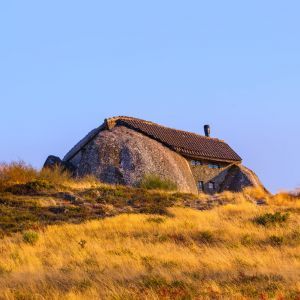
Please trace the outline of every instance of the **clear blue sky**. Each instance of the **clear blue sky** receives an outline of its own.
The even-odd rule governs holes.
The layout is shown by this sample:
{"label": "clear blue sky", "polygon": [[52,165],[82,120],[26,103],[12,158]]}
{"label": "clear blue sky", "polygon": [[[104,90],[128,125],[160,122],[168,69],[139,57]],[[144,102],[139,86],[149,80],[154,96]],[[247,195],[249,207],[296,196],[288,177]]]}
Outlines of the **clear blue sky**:
{"label": "clear blue sky", "polygon": [[1,104],[0,133],[1,140],[0,161],[8,161],[22,159],[36,167],[41,167],[48,154],[63,156],[72,146],[90,130],[100,124],[105,117],[116,115],[130,115],[154,121],[173,127],[201,133],[203,124],[211,123],[213,136],[226,140],[244,159],[244,163],[258,174],[267,187],[273,191],[284,189],[293,189],[300,186],[300,32],[300,1],[102,1],[18,1],[11,0],[0,2],[0,97]]}

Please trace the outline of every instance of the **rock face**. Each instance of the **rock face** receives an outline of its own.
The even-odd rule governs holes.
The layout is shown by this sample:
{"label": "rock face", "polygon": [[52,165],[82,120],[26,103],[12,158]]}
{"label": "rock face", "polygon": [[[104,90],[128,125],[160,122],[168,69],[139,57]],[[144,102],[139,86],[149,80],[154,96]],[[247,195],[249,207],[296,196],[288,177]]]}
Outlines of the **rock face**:
{"label": "rock face", "polygon": [[61,167],[63,163],[62,160],[58,157],[53,155],[49,155],[51,156],[48,156],[44,164],[43,168],[53,168],[57,166]]}
{"label": "rock face", "polygon": [[110,130],[105,130],[100,132],[74,157],[70,161],[75,168],[75,174],[78,176],[83,176],[87,174],[93,174],[101,181],[114,184],[121,184],[135,186],[145,175],[152,174],[160,176],[161,178],[168,179],[176,183],[181,192],[197,193],[197,187],[188,162],[185,158],[154,140],[142,134],[121,125]]}
{"label": "rock face", "polygon": [[59,167],[70,172],[72,174],[74,174],[76,171],[76,169],[72,163],[66,161],[62,161],[59,157],[53,155],[49,155],[44,164],[43,168],[48,168],[52,169],[56,167]]}
{"label": "rock face", "polygon": [[238,192],[242,191],[244,188],[249,187],[260,187],[266,190],[256,174],[251,170],[242,165],[233,165],[228,171],[227,175],[221,187],[220,192],[227,190]]}

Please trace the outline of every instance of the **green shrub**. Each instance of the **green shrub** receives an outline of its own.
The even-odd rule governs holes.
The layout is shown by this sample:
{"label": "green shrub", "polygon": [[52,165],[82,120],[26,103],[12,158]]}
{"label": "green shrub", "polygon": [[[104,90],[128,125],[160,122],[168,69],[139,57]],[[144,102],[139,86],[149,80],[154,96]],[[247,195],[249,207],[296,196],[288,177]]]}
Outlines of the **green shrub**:
{"label": "green shrub", "polygon": [[289,213],[285,213],[275,212],[274,214],[270,213],[267,213],[263,215],[259,216],[254,219],[254,222],[260,225],[265,226],[280,224],[281,224],[287,221],[289,217]]}
{"label": "green shrub", "polygon": [[33,231],[27,231],[23,233],[23,241],[26,243],[33,245],[35,245],[39,238],[39,236],[37,232]]}
{"label": "green shrub", "polygon": [[147,189],[155,189],[169,191],[173,191],[177,190],[177,185],[173,181],[166,179],[164,179],[157,175],[147,175],[140,181],[139,186],[139,187]]}

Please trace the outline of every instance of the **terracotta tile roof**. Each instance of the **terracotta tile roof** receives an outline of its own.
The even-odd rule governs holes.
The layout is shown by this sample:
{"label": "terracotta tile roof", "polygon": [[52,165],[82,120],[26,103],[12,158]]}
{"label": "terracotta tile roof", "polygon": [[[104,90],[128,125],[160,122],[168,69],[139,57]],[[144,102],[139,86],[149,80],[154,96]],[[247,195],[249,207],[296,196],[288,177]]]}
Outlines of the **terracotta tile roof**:
{"label": "terracotta tile roof", "polygon": [[191,157],[224,161],[239,162],[243,159],[227,144],[224,141],[214,138],[207,137],[193,133],[185,131],[169,128],[152,122],[130,117],[121,116],[110,118],[105,120],[104,124],[92,131],[82,140],[65,156],[64,160],[68,160],[72,157],[102,130],[107,129],[111,129],[116,126],[125,126],[143,134],[158,141],[182,155]]}
{"label": "terracotta tile roof", "polygon": [[121,125],[129,127],[146,135],[162,143],[183,155],[187,156],[191,156],[229,161],[241,161],[241,157],[227,144],[225,142],[215,138],[211,138],[185,131],[165,127],[155,123],[134,118],[124,117],[118,117],[115,121],[116,126]]}

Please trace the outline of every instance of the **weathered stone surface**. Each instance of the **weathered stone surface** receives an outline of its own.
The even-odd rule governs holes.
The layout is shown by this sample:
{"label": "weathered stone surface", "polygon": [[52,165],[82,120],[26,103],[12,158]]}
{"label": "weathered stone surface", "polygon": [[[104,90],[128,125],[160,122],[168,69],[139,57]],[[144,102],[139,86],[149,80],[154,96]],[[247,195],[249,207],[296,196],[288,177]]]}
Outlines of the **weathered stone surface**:
{"label": "weathered stone surface", "polygon": [[61,160],[60,158],[56,156],[50,155],[46,160],[44,164],[43,168],[52,168],[59,167],[70,172],[72,174],[74,174],[75,170],[75,169],[72,163],[65,161]]}
{"label": "weathered stone surface", "polygon": [[54,168],[56,166],[61,166],[62,164],[62,160],[58,157],[53,155],[49,155],[51,156],[48,156],[44,164],[43,168]]}
{"label": "weathered stone surface", "polygon": [[[54,168],[55,166],[59,166],[66,170],[70,171],[74,176],[82,177],[90,174],[96,176],[100,181],[108,183],[135,186],[142,180],[145,175],[153,174],[165,179],[169,179],[177,184],[179,191],[198,194],[197,184],[206,193],[213,194],[227,190],[240,192],[245,187],[264,187],[254,172],[243,166],[239,162],[225,161],[221,162],[208,159],[200,159],[199,164],[195,164],[195,161],[189,156],[179,154],[178,149],[174,151],[170,148],[164,145],[163,142],[155,140],[152,136],[142,133],[138,130],[121,124],[112,126],[105,121],[104,124],[93,130],[73,148],[68,153],[63,160],[55,156],[49,156],[46,161],[44,167]],[[185,143],[189,143],[188,137]]]}
{"label": "weathered stone surface", "polygon": [[118,126],[110,130],[105,130],[100,132],[74,157],[70,161],[75,167],[77,176],[83,176],[91,173],[104,182],[115,184],[136,185],[146,174],[154,174],[166,179],[171,180],[177,184],[179,190],[183,192],[197,193],[197,187],[188,162],[185,158],[154,140],[140,133],[122,126]]}
{"label": "weathered stone surface", "polygon": [[[201,165],[197,165],[195,166],[191,164],[191,169],[196,182],[201,181],[203,182],[203,190],[204,192],[209,194],[213,194],[220,191],[220,189],[228,173],[228,171],[232,165],[228,163],[218,163],[219,168],[215,169],[216,168],[210,168],[209,166],[210,162],[202,160],[202,164]],[[209,182],[214,182],[215,187],[214,190],[210,190],[208,184],[209,186]]]}
{"label": "weathered stone surface", "polygon": [[221,187],[220,191],[228,190],[233,191],[239,192],[243,189],[247,187],[260,187],[266,190],[256,174],[251,170],[242,165],[233,165],[228,171],[226,177],[222,186]]}

